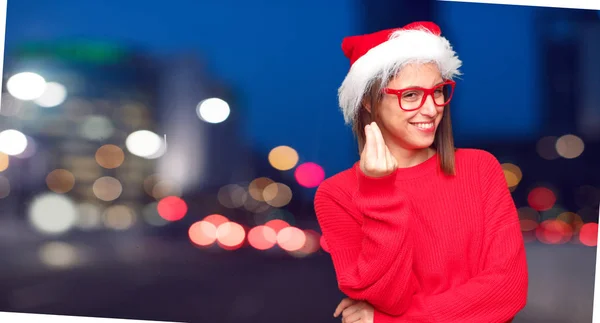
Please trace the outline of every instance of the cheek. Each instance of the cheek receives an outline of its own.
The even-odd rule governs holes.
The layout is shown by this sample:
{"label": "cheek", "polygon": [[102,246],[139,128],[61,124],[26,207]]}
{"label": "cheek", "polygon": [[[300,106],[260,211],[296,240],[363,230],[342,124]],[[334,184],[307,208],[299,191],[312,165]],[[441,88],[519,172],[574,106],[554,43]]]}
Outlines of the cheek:
{"label": "cheek", "polygon": [[397,99],[392,102],[388,101],[384,101],[380,107],[379,111],[380,117],[384,123],[386,123],[394,128],[401,126],[409,120],[416,115],[417,111],[413,111],[407,112],[401,109],[398,104]]}
{"label": "cheek", "polygon": [[437,110],[438,114],[436,118],[438,121],[442,119],[444,110],[444,107],[437,107]]}

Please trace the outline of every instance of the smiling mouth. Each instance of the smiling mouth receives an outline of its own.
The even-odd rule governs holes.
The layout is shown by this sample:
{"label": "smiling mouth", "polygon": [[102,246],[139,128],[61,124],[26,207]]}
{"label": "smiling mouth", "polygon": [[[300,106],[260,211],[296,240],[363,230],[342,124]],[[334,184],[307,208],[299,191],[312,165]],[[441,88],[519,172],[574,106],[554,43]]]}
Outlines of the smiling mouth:
{"label": "smiling mouth", "polygon": [[434,122],[429,122],[425,123],[410,123],[420,129],[427,130],[433,128],[434,124]]}

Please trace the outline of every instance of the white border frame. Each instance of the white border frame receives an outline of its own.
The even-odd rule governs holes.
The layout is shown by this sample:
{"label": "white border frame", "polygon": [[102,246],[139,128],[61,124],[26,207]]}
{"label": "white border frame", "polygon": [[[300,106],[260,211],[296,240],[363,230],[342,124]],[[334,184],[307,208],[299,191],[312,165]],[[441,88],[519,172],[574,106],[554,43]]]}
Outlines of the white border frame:
{"label": "white border frame", "polygon": [[477,1],[465,0],[439,0],[437,1],[456,2],[479,3],[490,4],[513,5],[528,6],[549,7],[556,8],[579,9],[600,10],[600,0],[481,0]]}
{"label": "white border frame", "polygon": [[[0,312],[0,321],[8,323],[13,322],[20,322],[26,320],[33,319],[37,322],[55,322],[68,323],[72,322],[93,323],[101,323],[105,322],[118,323],[175,323],[173,322],[166,322],[100,318],[36,314],[32,314],[5,312]],[[477,3],[492,4],[511,5],[534,6],[545,7],[579,9],[600,10],[600,0],[531,0],[527,1],[523,0],[494,0],[496,1],[488,0],[475,1],[465,0],[437,0],[439,1]],[[0,81],[2,81],[5,43],[7,0],[0,0],[0,54],[2,58],[0,61]],[[600,279],[599,275],[595,274],[594,294],[592,323],[600,323],[600,297],[596,297],[596,291],[600,290]],[[600,272],[600,248],[597,248],[596,261],[596,273]]]}

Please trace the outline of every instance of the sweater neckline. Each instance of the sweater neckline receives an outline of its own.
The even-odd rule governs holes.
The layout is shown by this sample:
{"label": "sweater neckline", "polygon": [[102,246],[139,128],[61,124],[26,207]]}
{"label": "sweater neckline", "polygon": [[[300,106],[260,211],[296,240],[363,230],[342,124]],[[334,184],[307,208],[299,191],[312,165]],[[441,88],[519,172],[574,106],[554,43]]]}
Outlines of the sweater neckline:
{"label": "sweater neckline", "polygon": [[[397,176],[396,181],[400,181],[417,178],[423,176],[430,174],[435,174],[438,168],[438,153],[436,152],[426,160],[416,165],[409,167],[402,168],[398,168],[396,172]],[[356,171],[360,171],[360,161],[357,161],[355,164]]]}

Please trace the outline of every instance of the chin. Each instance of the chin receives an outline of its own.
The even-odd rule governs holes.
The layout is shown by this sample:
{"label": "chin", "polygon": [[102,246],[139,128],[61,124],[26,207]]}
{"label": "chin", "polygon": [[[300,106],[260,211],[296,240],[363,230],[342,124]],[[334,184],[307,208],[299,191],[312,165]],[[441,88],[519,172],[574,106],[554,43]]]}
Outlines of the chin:
{"label": "chin", "polygon": [[409,149],[416,150],[420,150],[429,148],[433,145],[434,141],[433,138],[430,140],[423,140],[423,138],[415,138],[415,139],[408,142],[407,141],[407,146],[411,148]]}

